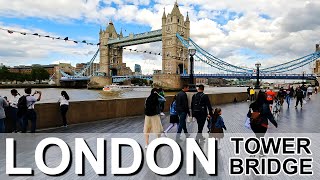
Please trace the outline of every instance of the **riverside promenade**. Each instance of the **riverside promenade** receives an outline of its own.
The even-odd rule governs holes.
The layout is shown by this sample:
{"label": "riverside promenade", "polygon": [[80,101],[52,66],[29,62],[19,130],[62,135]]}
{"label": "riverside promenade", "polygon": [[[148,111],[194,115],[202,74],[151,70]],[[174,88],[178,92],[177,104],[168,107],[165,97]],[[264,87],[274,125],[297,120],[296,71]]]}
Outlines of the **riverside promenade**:
{"label": "riverside promenade", "polygon": [[[295,109],[295,104],[296,100],[292,99],[290,108],[286,108],[288,104],[284,103],[278,120],[278,127],[277,129],[270,124],[269,133],[320,133],[319,115],[320,107],[320,94],[315,94],[310,100],[306,100],[307,103],[303,105],[302,110],[299,105],[297,109]],[[57,128],[39,131],[42,133],[142,133],[144,122],[144,115],[139,116],[111,119],[107,120],[68,126],[67,128]],[[250,102],[239,102],[237,103],[232,103],[216,106],[214,104],[213,108],[218,107],[222,107],[222,115],[227,129],[226,133],[251,133],[251,131],[243,126]],[[191,122],[186,124],[189,132],[194,133],[197,129],[197,122]],[[169,126],[169,115],[167,112],[166,115],[161,117],[164,130]],[[207,132],[206,124],[203,132]],[[170,132],[175,133],[174,127]]]}
{"label": "riverside promenade", "polygon": [[[73,125],[66,128],[59,128],[42,130],[38,133],[33,135],[31,134],[21,135],[17,134],[9,135],[17,138],[17,163],[18,167],[33,167],[35,177],[29,176],[18,177],[14,176],[9,177],[5,175],[5,153],[0,154],[0,179],[15,179],[19,180],[28,179],[48,179],[48,176],[40,172],[35,166],[33,154],[38,141],[46,137],[57,137],[63,139],[70,147],[74,152],[74,138],[83,137],[91,147],[92,152],[96,154],[96,138],[105,138],[107,141],[107,177],[97,176],[86,159],[85,166],[85,176],[77,176],[74,172],[74,161],[69,171],[65,175],[55,178],[62,179],[147,179],[184,179],[225,179],[264,180],[275,179],[279,180],[302,179],[319,179],[320,163],[319,164],[320,154],[319,146],[320,144],[320,128],[319,123],[320,95],[315,95],[301,108],[294,109],[295,101],[294,99],[289,110],[285,103],[278,121],[278,129],[271,124],[265,137],[309,137],[312,142],[311,148],[313,160],[313,176],[288,176],[282,173],[276,176],[258,176],[254,175],[246,176],[229,176],[229,158],[234,156],[234,145],[229,141],[230,137],[254,137],[252,131],[244,127],[245,118],[250,102],[243,102],[220,105],[222,109],[222,113],[227,129],[225,136],[221,143],[222,149],[217,151],[218,167],[218,176],[209,176],[197,160],[196,175],[190,176],[186,174],[186,165],[184,161],[179,172],[173,176],[164,177],[156,174],[150,170],[145,162],[140,172],[132,176],[113,176],[110,169],[111,167],[110,138],[133,138],[144,148],[144,136],[142,132],[144,121],[144,115],[132,117],[112,119],[96,122]],[[160,167],[168,167],[172,162],[172,151],[165,147],[158,150],[156,159],[157,163]],[[47,152],[46,163],[51,166],[57,166],[61,160],[61,151],[52,147]],[[122,163],[123,167],[129,167],[132,163],[132,151],[129,147],[122,150]],[[196,132],[197,126],[197,122],[190,122],[186,124],[190,133]],[[169,118],[168,114],[162,117],[162,121],[164,128],[168,127]],[[174,139],[176,130],[172,129],[168,137]],[[207,154],[207,142],[200,145]],[[284,155],[275,156],[281,160],[289,157]],[[248,154],[243,153],[238,157],[245,158],[249,157]],[[184,140],[180,145],[184,151],[186,144]],[[205,125],[203,134],[207,136],[207,129]],[[156,137],[151,135],[151,141]],[[197,134],[191,134],[192,138]],[[0,149],[4,152],[3,146]],[[289,156],[299,158],[299,156]],[[143,149],[144,153],[147,150]],[[271,154],[266,156],[272,156]]]}

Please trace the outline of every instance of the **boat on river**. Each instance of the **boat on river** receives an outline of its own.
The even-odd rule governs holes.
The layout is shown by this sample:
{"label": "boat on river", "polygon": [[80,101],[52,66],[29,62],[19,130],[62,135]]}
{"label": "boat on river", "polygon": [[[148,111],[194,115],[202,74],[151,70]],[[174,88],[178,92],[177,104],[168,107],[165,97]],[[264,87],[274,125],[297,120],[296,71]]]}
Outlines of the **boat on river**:
{"label": "boat on river", "polygon": [[115,84],[111,84],[113,85],[107,85],[103,87],[103,91],[107,91],[105,92],[112,91],[119,91],[127,89],[127,90],[131,90],[132,88],[132,86],[122,86]]}

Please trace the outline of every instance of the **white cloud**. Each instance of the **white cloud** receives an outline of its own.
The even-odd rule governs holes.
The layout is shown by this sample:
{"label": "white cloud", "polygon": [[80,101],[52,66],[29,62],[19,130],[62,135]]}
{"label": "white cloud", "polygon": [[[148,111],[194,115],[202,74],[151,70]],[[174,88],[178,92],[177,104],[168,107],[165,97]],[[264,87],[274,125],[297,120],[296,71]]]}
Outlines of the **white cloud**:
{"label": "white cloud", "polygon": [[[206,0],[185,0],[179,1],[181,13],[185,15],[188,11],[191,21],[191,37],[202,47],[216,56],[236,65],[246,65],[252,67],[257,59],[261,58],[263,65],[267,66],[291,60],[313,52],[315,44],[320,42],[320,30],[319,11],[320,1],[286,0],[263,0],[258,2],[254,0],[245,0],[241,1],[233,0],[218,1]],[[71,1],[55,0],[48,0],[44,2],[39,0],[13,0],[9,1],[0,0],[0,15],[4,17],[13,17],[24,18],[33,17],[66,22],[70,20],[83,20],[87,22],[102,24],[108,19],[112,18],[116,21],[150,26],[153,30],[161,28],[161,19],[164,6],[166,9],[166,13],[170,13],[175,0],[156,0],[153,7],[149,6],[150,0],[114,0],[110,1],[104,0],[75,0]],[[84,52],[94,51],[93,48],[83,47],[70,44],[51,42],[47,40],[39,40],[34,37],[9,36],[4,32],[0,32],[0,42],[5,42],[0,45],[1,57],[14,65],[22,58],[29,60],[48,57],[54,49],[54,53],[79,54],[86,56]],[[141,55],[137,56],[126,52],[124,61],[132,67],[136,61],[154,61],[156,68],[161,67],[161,58]],[[239,53],[244,48],[256,53],[246,55]],[[235,17],[229,21],[229,17],[231,12],[235,12]],[[149,49],[150,45],[142,46],[138,49]],[[217,22],[224,18],[226,22],[222,25]],[[151,66],[147,65],[146,71],[150,71]],[[270,18],[261,17],[262,14]],[[44,32],[50,34],[54,32]],[[157,51],[161,51],[160,47]]]}
{"label": "white cloud", "polygon": [[[0,31],[0,42],[5,42],[0,44],[0,55],[1,63],[11,66],[23,64],[25,65],[38,64],[45,64],[49,61],[59,61],[59,59],[69,58],[68,62],[70,61],[74,64],[81,59],[88,59],[85,62],[89,60],[88,56],[92,56],[92,52],[97,50],[96,46],[91,46],[76,44],[72,42],[67,42],[59,40],[53,40],[49,38],[40,37],[31,35],[22,35],[18,33],[9,34],[8,32],[4,31]],[[53,37],[59,37],[59,35],[48,32],[43,31],[39,29],[26,29],[18,27],[1,26],[8,29],[14,29],[18,31],[30,33],[37,32],[40,34],[44,34],[49,35]]]}

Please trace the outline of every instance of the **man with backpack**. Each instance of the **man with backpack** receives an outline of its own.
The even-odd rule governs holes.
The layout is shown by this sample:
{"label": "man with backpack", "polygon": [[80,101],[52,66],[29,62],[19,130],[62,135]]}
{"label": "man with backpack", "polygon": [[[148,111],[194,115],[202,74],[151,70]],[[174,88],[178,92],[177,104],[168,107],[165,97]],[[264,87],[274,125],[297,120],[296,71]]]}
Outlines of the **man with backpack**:
{"label": "man with backpack", "polygon": [[[36,127],[36,119],[37,119],[35,110],[34,109],[34,104],[38,101],[40,101],[42,93],[40,92],[42,91],[35,91],[33,95],[32,94],[31,96],[32,89],[30,88],[25,88],[25,93],[27,94],[19,98],[18,105],[18,116],[23,119],[23,124],[22,133],[24,133],[27,131],[28,121],[29,119],[31,122],[31,133],[35,133]],[[37,99],[34,95],[36,94],[40,94],[39,95]]]}
{"label": "man with backpack", "polygon": [[[191,107],[193,117],[197,118],[198,130],[196,138],[197,141],[202,141],[205,139],[202,135],[203,128],[206,121],[206,118],[211,116],[212,118],[213,116],[212,108],[208,95],[204,94],[204,87],[203,85],[199,85],[198,89],[198,93],[194,94],[192,98]],[[209,116],[208,117],[208,112],[209,112]]]}

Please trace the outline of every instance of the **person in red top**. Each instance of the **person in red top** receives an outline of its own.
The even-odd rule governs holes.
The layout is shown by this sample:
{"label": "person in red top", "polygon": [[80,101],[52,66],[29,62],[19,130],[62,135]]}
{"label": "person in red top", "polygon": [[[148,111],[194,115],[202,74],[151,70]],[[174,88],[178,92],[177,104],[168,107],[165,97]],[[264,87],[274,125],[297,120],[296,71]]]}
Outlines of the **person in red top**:
{"label": "person in red top", "polygon": [[273,101],[275,97],[275,92],[273,92],[270,88],[269,90],[269,86],[266,92],[267,98],[267,103],[269,104],[270,110],[271,112],[272,110]]}

